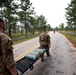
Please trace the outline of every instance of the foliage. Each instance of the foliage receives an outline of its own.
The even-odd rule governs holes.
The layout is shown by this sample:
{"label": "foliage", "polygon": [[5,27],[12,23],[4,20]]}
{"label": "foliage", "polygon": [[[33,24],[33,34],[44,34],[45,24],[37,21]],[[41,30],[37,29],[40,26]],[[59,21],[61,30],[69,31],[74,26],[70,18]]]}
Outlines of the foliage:
{"label": "foliage", "polygon": [[34,10],[34,7],[32,7],[32,2],[31,4],[30,0],[0,0],[0,14],[1,16],[0,17],[4,18],[6,22],[7,28],[7,32],[10,37],[12,37],[12,35],[17,34],[23,35],[25,32],[25,36],[27,36],[29,33],[34,34],[36,33],[34,32],[39,32],[37,31],[41,32],[45,29],[50,30],[51,28],[51,27],[48,23],[47,25],[47,21],[44,15],[37,16]]}
{"label": "foliage", "polygon": [[66,10],[66,18],[68,22],[66,23],[71,24],[72,24],[72,27],[74,27],[74,31],[75,31],[76,19],[76,0],[71,0],[71,3],[69,3],[67,8],[65,8]]}
{"label": "foliage", "polygon": [[59,25],[59,29],[63,31],[64,29],[64,23],[62,23]]}
{"label": "foliage", "polygon": [[76,46],[76,36],[69,34],[68,35],[69,31],[68,33],[62,32],[61,33],[66,36],[68,40],[72,43],[75,48]]}

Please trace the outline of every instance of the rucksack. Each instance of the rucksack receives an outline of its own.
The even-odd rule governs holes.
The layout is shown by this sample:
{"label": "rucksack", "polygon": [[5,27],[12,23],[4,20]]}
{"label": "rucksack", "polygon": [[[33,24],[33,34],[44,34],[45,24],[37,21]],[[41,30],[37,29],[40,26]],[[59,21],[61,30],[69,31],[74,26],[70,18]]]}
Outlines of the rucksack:
{"label": "rucksack", "polygon": [[48,35],[45,34],[41,35],[41,41],[47,41],[47,36]]}

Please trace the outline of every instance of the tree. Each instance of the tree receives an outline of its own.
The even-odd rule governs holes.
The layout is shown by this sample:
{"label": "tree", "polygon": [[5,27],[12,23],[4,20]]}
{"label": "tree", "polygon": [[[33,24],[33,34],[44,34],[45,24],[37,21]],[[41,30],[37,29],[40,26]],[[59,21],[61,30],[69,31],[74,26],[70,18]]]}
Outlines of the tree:
{"label": "tree", "polygon": [[[16,11],[15,12],[16,8],[18,8],[16,4],[14,4],[14,0],[6,0],[4,1],[6,2],[2,3],[1,8],[2,8],[1,13],[2,17],[5,18],[7,24],[6,24],[8,29],[7,30],[10,37],[12,37],[11,31],[13,28],[11,28],[16,26],[15,23],[16,25],[15,20],[16,22],[14,15]],[[13,25],[14,25],[14,26],[13,27]],[[14,30],[15,30],[16,29],[14,29]]]}
{"label": "tree", "polygon": [[69,23],[73,25],[74,27],[74,31],[75,31],[76,19],[76,0],[71,0],[71,3],[69,3],[67,8],[65,8],[66,10],[66,18],[68,22],[66,23],[70,24]]}
{"label": "tree", "polygon": [[48,31],[53,30],[50,24],[47,24],[47,29]]}
{"label": "tree", "polygon": [[59,25],[59,29],[63,31],[64,29],[64,23],[62,23]]}
{"label": "tree", "polygon": [[31,17],[30,20],[31,25],[30,29],[33,33],[34,35],[37,30],[37,21],[36,17]]}
{"label": "tree", "polygon": [[38,25],[38,29],[42,32],[43,30],[47,28],[47,22],[45,16],[41,15],[39,17],[38,15],[37,21]]}
{"label": "tree", "polygon": [[30,26],[28,25],[30,25],[29,21],[30,17],[30,15],[34,14],[34,8],[30,6],[32,6],[32,2],[31,4],[30,0],[21,0],[21,6],[20,4],[21,11],[18,13],[21,13],[21,15],[19,15],[20,19],[20,22],[21,20],[24,25],[24,27],[26,35],[27,37],[27,33],[28,31]]}

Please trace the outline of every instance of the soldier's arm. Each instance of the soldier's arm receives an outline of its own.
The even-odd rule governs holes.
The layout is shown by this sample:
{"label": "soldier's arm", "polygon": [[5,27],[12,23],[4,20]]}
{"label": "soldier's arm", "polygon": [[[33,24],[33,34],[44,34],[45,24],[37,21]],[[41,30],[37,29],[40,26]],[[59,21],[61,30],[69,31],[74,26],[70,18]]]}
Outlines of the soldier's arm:
{"label": "soldier's arm", "polygon": [[8,39],[2,41],[3,43],[2,42],[3,47],[2,50],[3,48],[2,52],[3,56],[3,61],[6,66],[10,71],[12,74],[13,75],[17,75],[17,70],[15,66],[15,63],[13,53],[12,41]]}
{"label": "soldier's arm", "polygon": [[[9,59],[7,57],[8,61],[10,59],[10,61],[7,65],[6,63],[8,69],[9,69],[12,74],[13,75],[18,75],[18,74],[15,64],[13,52],[12,42],[10,40],[9,42],[8,49],[6,50],[8,50],[10,54],[8,54]],[[7,62],[7,61],[6,60],[6,62]]]}
{"label": "soldier's arm", "polygon": [[50,39],[51,39],[49,35],[48,36],[48,45],[51,46],[51,42]]}

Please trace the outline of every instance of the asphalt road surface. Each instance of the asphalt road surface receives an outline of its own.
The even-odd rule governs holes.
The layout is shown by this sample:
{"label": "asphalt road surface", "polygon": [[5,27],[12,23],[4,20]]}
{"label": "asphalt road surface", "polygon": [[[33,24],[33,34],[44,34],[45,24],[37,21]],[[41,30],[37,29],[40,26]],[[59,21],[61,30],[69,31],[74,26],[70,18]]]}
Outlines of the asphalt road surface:
{"label": "asphalt road surface", "polygon": [[[28,69],[24,74],[25,75],[76,75],[76,48],[74,48],[72,44],[66,39],[68,38],[66,38],[61,34],[57,32],[55,34],[52,32],[49,33],[49,34],[51,38],[51,46],[49,50],[50,50],[50,55],[52,56],[48,57],[46,56],[46,52],[44,56],[45,60],[44,62],[41,62],[41,59],[37,60],[34,64],[33,67],[34,65],[34,69],[32,70]],[[37,42],[35,43],[39,42],[37,41],[38,39],[37,37],[36,40]]]}
{"label": "asphalt road surface", "polygon": [[37,38],[26,41],[18,44],[14,45],[14,56],[15,58],[19,56],[21,54],[33,47],[39,44],[38,40],[38,36]]}

